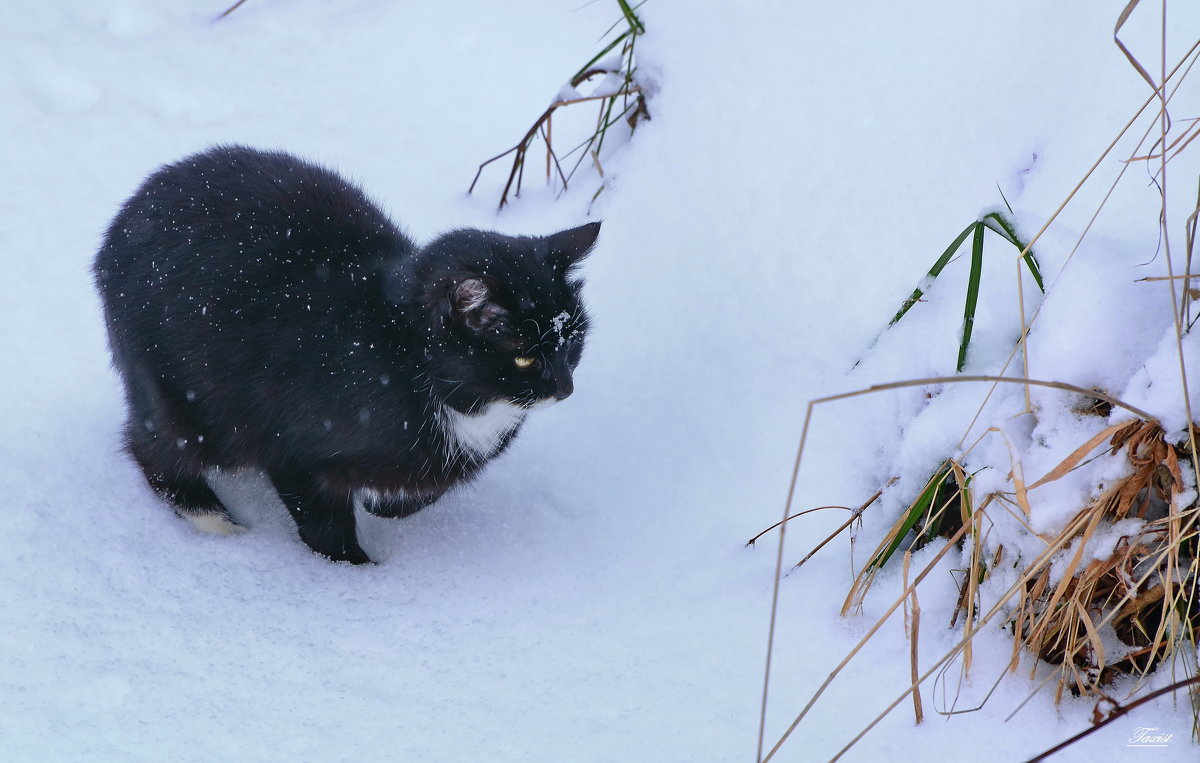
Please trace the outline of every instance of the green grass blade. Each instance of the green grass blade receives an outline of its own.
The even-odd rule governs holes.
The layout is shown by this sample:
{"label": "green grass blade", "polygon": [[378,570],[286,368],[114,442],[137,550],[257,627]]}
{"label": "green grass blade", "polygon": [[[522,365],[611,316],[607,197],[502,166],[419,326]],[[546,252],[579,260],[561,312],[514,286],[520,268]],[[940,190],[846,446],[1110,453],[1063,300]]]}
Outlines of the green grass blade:
{"label": "green grass blade", "polygon": [[[602,34],[601,34],[599,39],[603,39],[615,29],[623,23],[628,27],[629,23],[628,19],[622,13],[622,17],[616,21]],[[642,0],[631,8],[635,12],[649,0]],[[644,33],[644,26],[638,34]]]}
{"label": "green grass blade", "polygon": [[[1001,212],[993,212],[981,218],[981,222],[991,230],[1007,240],[1020,251],[1025,251],[1026,245],[1017,235],[1015,227]],[[1024,261],[1040,291],[1044,293],[1045,289],[1039,263],[1031,248],[1023,257]]]}
{"label": "green grass blade", "polygon": [[1000,210],[989,212],[970,224],[960,233],[943,253],[889,322],[888,327],[895,325],[920,299],[953,257],[968,235],[973,234],[971,250],[971,264],[967,287],[962,333],[956,368],[959,373],[963,370],[973,330],[981,283],[983,250],[985,230],[990,230],[1025,254],[1021,256],[1041,292],[1046,292],[1038,260],[1032,250],[1027,251],[1010,219]]}
{"label": "green grass blade", "polygon": [[640,34],[645,32],[645,28],[640,20],[636,15],[626,0],[617,0],[617,1],[630,28],[635,34]]}
{"label": "green grass blade", "polygon": [[890,559],[908,534],[920,519],[932,510],[939,492],[951,471],[951,467],[948,461],[943,461],[938,467],[916,500],[910,507],[908,514],[904,518],[899,529],[890,544],[873,559],[868,563],[868,569],[879,569]]}
{"label": "green grass blade", "polygon": [[607,129],[614,123],[611,118],[613,108],[617,99],[617,95],[613,95],[607,101],[607,107],[602,121],[602,125],[598,132],[598,136],[597,145],[595,150],[597,154],[601,151],[607,133]]}
{"label": "green grass blade", "polygon": [[[1040,292],[1045,293],[1045,289],[1039,264],[1031,249],[1023,258]],[[1022,251],[1025,248],[1021,247]]]}
{"label": "green grass blade", "polygon": [[1002,189],[998,182],[996,185],[997,189],[1000,194],[1005,206],[1010,214],[1015,215],[1015,213],[1012,208],[1007,199]]}
{"label": "green grass blade", "polygon": [[946,499],[945,503],[932,505],[929,518],[925,523],[922,534],[923,545],[933,541],[938,536],[949,537],[953,535],[961,525],[955,523],[967,523],[974,511],[971,506],[969,488],[975,475],[971,473],[963,473],[964,481],[959,488],[957,476],[952,466],[944,479],[951,480],[951,484],[956,487],[959,499],[957,509],[957,515],[951,516],[950,508],[951,498]]}
{"label": "green grass blade", "polygon": [[[933,265],[922,283],[927,287],[939,275],[966,238],[977,225],[974,221],[964,229],[954,240]],[[895,325],[924,294],[924,289],[919,285],[901,306],[897,313],[889,322],[889,326]]]}
{"label": "green grass blade", "polygon": [[1021,245],[1015,234],[1015,231],[1005,218],[998,212],[992,212],[980,218],[979,222],[983,223],[987,228],[1003,238],[1014,246],[1021,247]]}
{"label": "green grass blade", "polygon": [[[561,159],[567,159],[583,148],[595,142],[601,128],[597,126],[597,132],[561,155]],[[632,103],[624,107],[622,111],[614,116],[603,125],[603,129],[607,129],[616,124],[636,106]]]}
{"label": "green grass blade", "polygon": [[965,364],[966,356],[972,333],[981,280],[983,245],[983,239],[985,228],[984,223],[975,223],[971,252],[971,264],[964,309],[964,319],[958,359],[956,370],[961,373]]}
{"label": "green grass blade", "polygon": [[573,83],[599,61],[630,35],[630,31],[627,30],[618,36],[593,57],[582,67],[578,70],[571,80]]}

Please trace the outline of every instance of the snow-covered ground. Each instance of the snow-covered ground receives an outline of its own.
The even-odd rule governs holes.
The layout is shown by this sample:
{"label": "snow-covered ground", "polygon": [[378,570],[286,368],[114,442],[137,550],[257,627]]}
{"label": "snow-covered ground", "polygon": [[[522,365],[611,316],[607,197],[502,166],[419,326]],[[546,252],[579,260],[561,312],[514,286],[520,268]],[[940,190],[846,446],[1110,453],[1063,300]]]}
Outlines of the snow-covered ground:
{"label": "snow-covered ground", "polygon": [[[215,25],[224,3],[48,0],[10,9],[0,30],[0,354],[0,421],[0,760],[748,761],[755,751],[775,560],[773,535],[746,549],[745,540],[778,519],[808,399],[880,382],[953,372],[966,266],[958,261],[898,327],[871,343],[950,238],[1004,192],[1026,234],[1035,233],[1150,92],[1111,41],[1122,3],[1064,4],[647,2],[640,64],[656,86],[650,121],[604,163],[611,183],[592,210],[605,229],[584,271],[594,327],[571,401],[532,417],[516,445],[474,484],[407,521],[365,520],[363,546],[383,563],[363,569],[330,564],[300,544],[283,508],[253,479],[221,485],[254,531],[231,539],[200,536],[158,502],[118,446],[123,409],[88,268],[103,229],[126,196],[154,167],[219,141],[300,152],[356,178],[417,240],[462,225],[536,234],[582,222],[594,185],[555,201],[527,180],[525,197],[497,216],[494,207],[505,170],[496,167],[473,197],[463,195],[477,163],[514,143],[617,18],[616,3],[252,0]],[[1155,227],[1158,196],[1139,165],[1065,271],[1066,257],[1109,183],[1088,185],[1037,249],[1053,289],[1031,339],[1031,376],[1104,388],[1183,426],[1166,285],[1134,280],[1166,273]],[[986,390],[958,384],[929,405],[919,389],[881,394],[817,409],[795,507],[860,504],[893,475],[903,477],[865,520],[857,564],[937,462],[957,444]],[[1086,727],[1093,704],[1035,693],[1036,679],[1004,672],[1012,641],[999,627],[981,633],[958,707],[973,705],[1005,676],[982,711],[942,719],[930,685],[924,725],[903,704],[849,752],[848,760],[1024,759]],[[767,726],[768,747],[900,590],[899,572],[885,570],[858,618],[837,614],[853,574],[844,538],[782,581]],[[909,684],[908,646],[898,617],[848,667],[780,751],[780,761],[827,760]],[[1186,707],[1162,700],[1088,738],[1061,758],[1195,760]],[[1020,331],[1012,252],[990,242],[969,373],[998,373]],[[1059,391],[1035,391],[1039,428],[1011,424],[1038,475],[1102,425],[1071,415]],[[950,575],[937,573],[920,589],[926,665],[959,639],[946,627],[957,591]],[[784,563],[795,562],[844,518],[828,511],[792,523]],[[1156,9],[1143,8],[1122,33],[1153,72],[1158,64]],[[1180,2],[1170,7],[1169,59],[1200,35],[1200,13]],[[1038,510],[1051,527],[1088,486],[1072,482]],[[1175,734],[1165,749],[1127,748],[1139,725]],[[1195,186],[1196,151],[1171,173],[1179,187]],[[987,409],[1003,420],[1022,391],[1004,389]],[[1179,93],[1180,117],[1200,113],[1195,83]]]}

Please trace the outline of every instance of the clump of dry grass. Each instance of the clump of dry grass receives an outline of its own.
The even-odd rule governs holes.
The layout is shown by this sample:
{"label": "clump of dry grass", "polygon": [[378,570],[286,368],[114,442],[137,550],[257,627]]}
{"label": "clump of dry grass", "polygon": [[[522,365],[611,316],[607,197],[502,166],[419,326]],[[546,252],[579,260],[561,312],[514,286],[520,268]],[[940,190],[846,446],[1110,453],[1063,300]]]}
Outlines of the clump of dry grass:
{"label": "clump of dry grass", "polygon": [[[1184,643],[1195,647],[1200,621],[1198,530],[1197,519],[1200,513],[1195,491],[1187,487],[1179,463],[1191,459],[1190,436],[1178,444],[1169,444],[1159,423],[1137,420],[1107,428],[1100,434],[1111,435],[1109,452],[1123,451],[1133,470],[1080,510],[1055,539],[1074,549],[1062,578],[1053,581],[1049,564],[1041,566],[1022,588],[1010,624],[1019,645],[1049,663],[1060,666],[1055,697],[1067,690],[1074,694],[1093,694],[1123,674],[1145,676]],[[1098,530],[1125,519],[1141,520],[1136,531],[1121,536],[1111,554],[1102,559],[1086,559],[1085,548]],[[1048,476],[1057,480],[1087,453],[1076,452]]]}
{"label": "clump of dry grass", "polygon": [[[1146,675],[1184,643],[1195,646],[1200,628],[1200,509],[1196,493],[1184,478],[1180,464],[1191,459],[1191,437],[1171,445],[1159,423],[1139,419],[1106,427],[1041,479],[1024,489],[1025,494],[1064,477],[1107,440],[1106,454],[1126,458],[1133,469],[1129,475],[1103,490],[1095,500],[1080,509],[1057,535],[1042,538],[1068,558],[1063,574],[1052,577],[1052,565],[1059,557],[1050,554],[1026,566],[1022,582],[1001,598],[1015,601],[1007,625],[1016,637],[1011,664],[1015,670],[1021,647],[1060,670],[1055,693],[1094,694],[1123,674]],[[859,608],[878,571],[903,549],[906,569],[910,554],[938,538],[952,538],[961,546],[970,538],[970,557],[950,626],[956,626],[961,614],[969,632],[980,611],[980,587],[1004,558],[1004,545],[987,545],[988,510],[996,502],[1024,515],[1017,492],[991,494],[977,505],[970,489],[971,478],[958,459],[948,459],[937,467],[919,494],[888,531],[852,584],[842,608],[843,615]],[[1102,559],[1087,559],[1084,552],[1099,530],[1126,519],[1141,520],[1137,531],[1121,536],[1111,554]],[[971,660],[968,642],[963,659]]]}
{"label": "clump of dry grass", "polygon": [[[1200,691],[1194,659],[1200,627],[1200,505],[1193,478],[1199,424],[1170,438],[1157,420],[1133,408],[1142,417],[1112,424],[1093,436],[1040,479],[1025,486],[1016,462],[1009,480],[1014,489],[976,497],[961,459],[948,459],[936,467],[915,500],[898,517],[853,582],[842,612],[858,609],[882,566],[903,560],[903,591],[832,673],[775,746],[762,760],[769,760],[832,681],[897,609],[905,608],[913,684],[843,749],[843,753],[910,694],[918,723],[924,716],[920,685],[958,660],[964,676],[971,671],[973,638],[986,623],[1002,621],[1015,636],[1009,669],[1017,670],[1022,650],[1056,667],[1055,701],[1067,694],[1092,696],[1114,710],[1126,711],[1104,689],[1124,674],[1141,680],[1165,661],[1178,659],[1187,678],[1176,683],[1175,689],[1189,688],[1196,716],[1200,718]],[[1089,461],[1104,457],[1126,459],[1130,474],[1103,488],[1095,499],[1079,509],[1057,533],[1038,535],[1046,548],[1030,560],[989,542],[990,511],[1007,511],[1029,527],[1030,493],[1062,478]],[[950,551],[969,547],[969,552],[950,626],[961,624],[963,636],[955,648],[922,671],[916,647],[922,619],[916,589]],[[1123,520],[1135,520],[1137,526],[1119,538],[1110,554],[1088,556],[1089,542]],[[1020,567],[1018,579],[1002,592],[983,595],[983,585],[1001,565]],[[913,552],[938,540],[942,547],[922,569],[909,571]],[[834,397],[839,399],[911,384],[903,382]],[[840,533],[881,495],[878,491],[835,534]],[[1130,407],[1102,393],[1095,393],[1104,406]],[[1065,388],[1059,383],[1020,380],[1043,387]],[[986,377],[956,377],[944,381],[984,381]],[[938,711],[947,715],[962,711],[951,709]],[[1112,715],[1100,714],[1097,724]]]}

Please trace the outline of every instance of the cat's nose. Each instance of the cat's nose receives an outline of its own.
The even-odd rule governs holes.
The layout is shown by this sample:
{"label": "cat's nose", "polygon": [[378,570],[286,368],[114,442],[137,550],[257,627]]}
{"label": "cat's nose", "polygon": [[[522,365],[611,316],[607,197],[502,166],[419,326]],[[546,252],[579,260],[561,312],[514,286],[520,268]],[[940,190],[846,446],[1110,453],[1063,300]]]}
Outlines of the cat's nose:
{"label": "cat's nose", "polygon": [[561,374],[556,378],[553,396],[558,400],[564,400],[572,394],[573,390],[573,382],[570,374]]}

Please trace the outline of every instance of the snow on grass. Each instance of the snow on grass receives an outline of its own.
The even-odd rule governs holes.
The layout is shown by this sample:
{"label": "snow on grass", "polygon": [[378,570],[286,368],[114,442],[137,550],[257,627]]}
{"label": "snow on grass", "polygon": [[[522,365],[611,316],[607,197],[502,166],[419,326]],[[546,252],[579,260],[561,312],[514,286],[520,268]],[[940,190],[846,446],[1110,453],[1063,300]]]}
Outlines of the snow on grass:
{"label": "snow on grass", "polygon": [[[777,520],[807,400],[873,383],[953,372],[967,262],[952,263],[914,310],[867,349],[948,241],[1004,191],[1024,232],[1037,230],[1148,92],[1110,41],[1117,8],[1008,3],[1001,15],[963,4],[646,3],[638,67],[656,85],[650,120],[605,163],[608,189],[592,210],[606,221],[597,250],[582,267],[595,326],[569,402],[532,414],[519,442],[476,483],[402,523],[364,518],[363,546],[383,563],[365,570],[332,565],[304,549],[280,504],[253,478],[227,484],[252,532],[225,539],[197,533],[159,503],[118,448],[122,406],[88,269],[102,230],[120,203],[153,168],[215,142],[238,142],[299,152],[353,176],[419,240],[459,225],[541,234],[581,222],[591,188],[557,201],[528,181],[521,201],[494,215],[503,172],[463,195],[477,163],[512,144],[616,17],[616,4],[299,2],[252,0],[215,25],[223,7],[109,0],[27,4],[0,27],[1,175],[10,185],[0,217],[0,347],[6,360],[0,482],[5,497],[0,565],[0,758],[36,759],[746,760],[755,748],[774,560],[771,536],[746,550],[743,541]],[[1088,187],[1036,250],[1052,288],[1031,338],[1031,375],[1105,388],[1181,427],[1174,342],[1163,284],[1133,281],[1165,270],[1155,258],[1157,198],[1143,171],[1116,195],[1075,259],[1057,276],[1102,193]],[[934,398],[913,388],[823,406],[815,418],[797,506],[858,505],[896,475],[900,478],[865,516],[853,557],[858,567],[939,461],[953,453],[987,388],[945,384]],[[842,539],[783,580],[767,724],[769,745],[901,590],[899,569],[885,566],[857,616],[837,615],[854,574]],[[1026,758],[1087,726],[1092,704],[1037,695],[1003,723],[1036,687],[1026,658],[979,712],[944,721],[932,711],[956,700],[927,688],[925,725],[903,705],[853,749],[850,759],[942,759],[971,750],[994,761]],[[780,753],[780,760],[828,759],[909,684],[908,646],[900,623],[888,623],[828,691]],[[1071,394],[1033,390],[1039,422],[1008,420],[1024,392],[1006,387],[989,404],[1035,479],[1104,425],[1071,412]],[[1020,333],[1012,248],[989,243],[968,373],[997,373]],[[1185,707],[1162,701],[1078,744],[1072,755],[1116,759],[1137,726],[1157,726],[1176,735],[1156,760],[1193,760]],[[961,559],[949,554],[921,588],[921,661],[928,666],[962,637],[948,628]],[[994,626],[977,635],[974,670],[957,697],[958,708],[976,705],[1006,671],[1012,636]],[[1038,527],[1058,525],[1111,464],[1039,489]],[[790,566],[845,518],[829,510],[794,522],[783,560]],[[980,485],[1001,486],[1008,448],[994,436],[976,451]],[[1200,30],[1194,9],[1172,5],[1172,41]],[[1130,25],[1144,54],[1158,32]],[[913,555],[918,570],[938,551],[934,543]]]}

